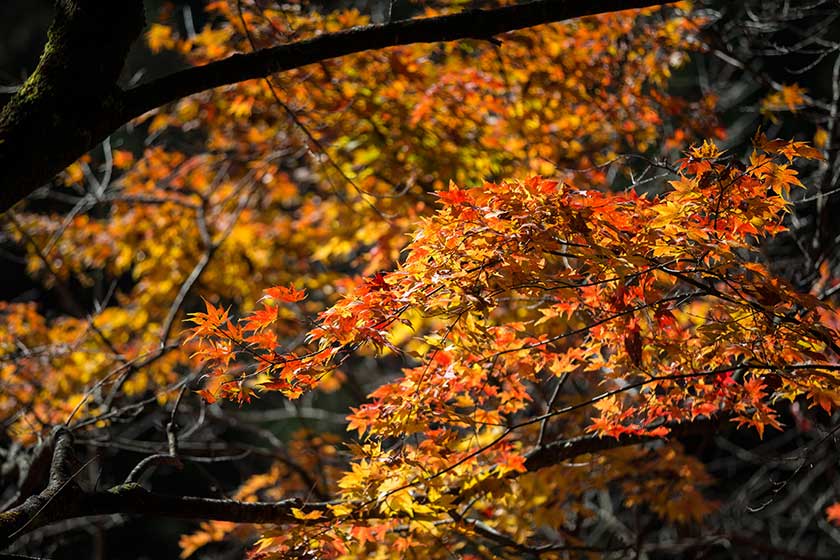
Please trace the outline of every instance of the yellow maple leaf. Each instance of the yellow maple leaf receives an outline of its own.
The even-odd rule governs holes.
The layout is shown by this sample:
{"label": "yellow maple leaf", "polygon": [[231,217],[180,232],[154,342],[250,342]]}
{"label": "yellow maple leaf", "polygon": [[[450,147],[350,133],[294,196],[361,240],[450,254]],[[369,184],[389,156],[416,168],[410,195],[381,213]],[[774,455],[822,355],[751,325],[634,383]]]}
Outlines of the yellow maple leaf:
{"label": "yellow maple leaf", "polygon": [[305,520],[311,520],[320,519],[323,515],[323,511],[315,510],[307,513],[302,510],[298,508],[292,508],[292,514],[296,519]]}

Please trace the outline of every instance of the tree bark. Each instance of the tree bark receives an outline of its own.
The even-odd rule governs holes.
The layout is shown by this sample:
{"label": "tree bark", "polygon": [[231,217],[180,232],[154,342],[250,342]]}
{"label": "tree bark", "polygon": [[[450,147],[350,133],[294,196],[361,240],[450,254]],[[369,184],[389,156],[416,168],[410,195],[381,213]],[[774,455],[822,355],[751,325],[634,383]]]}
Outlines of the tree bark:
{"label": "tree bark", "polygon": [[36,70],[6,104],[0,114],[0,212],[5,210],[48,180],[87,151],[125,121],[121,116],[123,95],[116,85],[130,47],[140,34],[145,24],[142,0],[57,0],[54,19],[48,32],[48,39]]}

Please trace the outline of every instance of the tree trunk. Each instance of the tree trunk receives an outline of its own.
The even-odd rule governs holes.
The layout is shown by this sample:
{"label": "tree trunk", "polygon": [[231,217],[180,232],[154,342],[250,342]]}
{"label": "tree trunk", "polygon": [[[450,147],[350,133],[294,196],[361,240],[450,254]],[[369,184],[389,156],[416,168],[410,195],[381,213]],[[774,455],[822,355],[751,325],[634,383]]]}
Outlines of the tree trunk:
{"label": "tree trunk", "polygon": [[57,0],[55,16],[48,33],[48,40],[36,70],[8,102],[0,113],[0,212],[4,211],[59,172],[103,139],[122,123],[120,106],[122,95],[117,82],[130,46],[140,34],[145,24],[142,0]]}

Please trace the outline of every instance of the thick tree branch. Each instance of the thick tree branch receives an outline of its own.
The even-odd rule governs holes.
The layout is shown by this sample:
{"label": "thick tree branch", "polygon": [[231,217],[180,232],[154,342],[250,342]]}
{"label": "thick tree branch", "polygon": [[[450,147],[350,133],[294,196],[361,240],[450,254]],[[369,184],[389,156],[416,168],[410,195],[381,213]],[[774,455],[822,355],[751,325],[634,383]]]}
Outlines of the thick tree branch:
{"label": "thick tree branch", "polygon": [[445,16],[407,20],[355,28],[246,54],[239,54],[204,66],[188,69],[126,91],[117,87],[117,79],[131,43],[140,35],[144,21],[142,0],[58,0],[56,16],[49,33],[49,39],[35,72],[0,111],[0,212],[4,211],[39,187],[126,122],[166,103],[212,88],[258,78],[345,55],[400,45],[449,41],[468,38],[487,39],[504,32],[591,15],[668,4],[669,0],[538,0],[528,3],[485,10],[473,10]]}
{"label": "thick tree branch", "polygon": [[0,88],[0,111],[12,99],[14,95],[19,89],[19,87],[14,87],[4,86]]}
{"label": "thick tree branch", "polygon": [[173,496],[149,492],[138,484],[132,483],[123,484],[108,491],[85,492],[73,480],[78,471],[73,456],[73,439],[70,431],[62,427],[54,432],[52,446],[54,450],[50,472],[45,488],[39,493],[29,497],[20,505],[0,514],[0,550],[4,549],[19,536],[49,524],[75,518],[116,513],[199,520],[217,520],[244,523],[280,523],[296,521],[291,508],[298,508],[307,512],[317,510],[329,514],[326,504],[303,504],[300,500],[294,499],[271,503],[245,502],[186,496]]}
{"label": "thick tree branch", "polygon": [[[59,427],[53,432],[52,441],[48,444],[53,451],[49,476],[45,487],[40,493],[30,496],[21,504],[7,511],[0,513],[0,551],[17,536],[35,528],[57,521],[78,516],[74,513],[78,506],[77,493],[78,488],[73,482],[73,437],[67,428]],[[66,494],[59,498],[60,493]]]}
{"label": "thick tree branch", "polygon": [[443,42],[465,39],[489,39],[499,34],[520,29],[592,15],[666,4],[668,0],[603,0],[596,2],[581,0],[540,0],[532,2],[485,10],[470,10],[450,15],[405,20],[384,24],[359,27],[244,54],[239,54],[203,66],[191,68],[139,86],[127,92],[125,104],[128,118],[133,118],[162,105],[189,95],[225,85],[263,77],[310,64],[356,53],[407,44]]}
{"label": "thick tree branch", "polygon": [[[624,434],[617,438],[602,437],[595,435],[582,436],[570,439],[555,441],[537,448],[526,455],[525,467],[530,472],[562,463],[581,455],[598,453],[614,449],[646,443],[664,439],[660,437]],[[710,419],[698,419],[690,422],[672,423],[664,424],[669,430],[669,437],[681,437],[712,432],[723,420],[717,416]]]}
{"label": "thick tree branch", "polygon": [[[202,521],[211,520],[267,524],[301,523],[292,510],[296,508],[306,513],[317,511],[322,513],[319,523],[332,519],[333,515],[327,503],[304,503],[296,498],[277,502],[248,502],[189,496],[168,495],[150,492],[137,483],[126,483],[105,491],[85,492],[73,483],[72,438],[67,429],[59,429],[55,436],[55,448],[48,485],[41,493],[30,497],[21,505],[0,514],[0,550],[12,542],[17,536],[55,522],[82,517],[111,514],[132,514],[153,517],[163,517]],[[542,446],[529,453],[526,459],[528,473],[552,466],[585,454],[593,454],[613,449],[646,443],[663,439],[649,436],[624,436],[617,438],[604,438],[593,435],[555,441]],[[671,431],[669,437],[678,437],[709,432],[722,421],[719,417],[667,425]]]}
{"label": "thick tree branch", "polygon": [[122,485],[108,491],[89,494],[86,500],[89,512],[84,515],[112,514],[116,513],[195,520],[209,520],[228,521],[240,523],[269,523],[276,524],[301,522],[292,514],[292,509],[296,508],[308,513],[314,511],[321,511],[326,519],[330,517],[330,511],[325,503],[304,504],[300,499],[292,499],[275,502],[249,502],[198,497],[166,495],[147,491],[140,485],[132,483]]}
{"label": "thick tree branch", "polygon": [[0,551],[9,545],[19,536],[49,524],[76,518],[113,514],[133,514],[151,518],[171,518],[200,521],[213,520],[241,523],[264,523],[269,524],[300,523],[291,510],[297,508],[304,512],[321,511],[325,519],[330,519],[331,512],[324,503],[306,504],[296,498],[277,502],[249,502],[189,496],[177,496],[151,492],[136,483],[127,483],[103,492],[69,492],[65,495],[57,496],[57,489],[47,490],[31,498],[21,506],[0,514]]}

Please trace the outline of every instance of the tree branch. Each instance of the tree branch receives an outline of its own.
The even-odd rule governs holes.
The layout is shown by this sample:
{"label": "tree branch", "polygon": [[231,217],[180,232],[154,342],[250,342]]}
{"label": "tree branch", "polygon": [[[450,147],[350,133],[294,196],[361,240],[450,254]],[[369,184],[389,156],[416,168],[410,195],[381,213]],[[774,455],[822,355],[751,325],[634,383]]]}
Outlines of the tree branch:
{"label": "tree branch", "polygon": [[674,0],[603,0],[596,2],[581,0],[538,0],[527,3],[483,10],[478,9],[442,16],[404,20],[383,24],[359,27],[244,54],[239,54],[203,66],[187,69],[136,87],[126,92],[127,120],[141,115],[150,110],[186,96],[221,86],[259,78],[346,55],[395,46],[422,43],[446,42],[462,39],[490,39],[499,34],[520,29],[587,16],[666,4]]}
{"label": "tree branch", "polygon": [[[306,503],[296,498],[277,502],[249,502],[189,496],[168,495],[151,492],[134,482],[125,483],[106,491],[85,492],[73,483],[72,436],[68,430],[61,428],[55,433],[55,445],[49,482],[44,491],[27,499],[22,505],[0,514],[0,550],[8,545],[17,536],[52,523],[83,517],[112,514],[133,514],[151,517],[163,517],[202,521],[213,520],[241,523],[276,524],[306,522],[294,516],[293,509],[298,509],[305,513],[317,511],[323,513],[316,523],[330,522],[334,517],[326,502]],[[592,435],[557,441],[541,446],[527,455],[525,464],[529,473],[584,455],[660,440],[658,437],[627,435],[616,438],[604,438]],[[709,432],[722,421],[721,417],[684,423],[665,424],[671,431],[669,437],[678,437]],[[375,518],[376,512],[366,515]]]}
{"label": "tree branch", "polygon": [[245,54],[239,54],[199,67],[184,70],[125,91],[120,89],[116,82],[131,43],[139,36],[144,21],[142,0],[59,0],[55,17],[41,61],[33,74],[0,110],[0,213],[4,211],[39,187],[126,122],[164,104],[208,89],[258,78],[350,54],[400,45],[449,41],[468,38],[490,40],[498,34],[543,24],[598,14],[668,4],[670,0],[542,0],[485,10],[472,10],[450,15],[405,20],[379,25],[363,26]]}
{"label": "tree branch", "polygon": [[315,503],[305,504],[299,499],[290,499],[277,502],[249,502],[188,496],[177,496],[161,494],[148,491],[138,484],[130,483],[116,487],[106,492],[89,493],[85,499],[88,511],[84,515],[120,514],[138,514],[151,517],[162,517],[192,520],[214,520],[241,523],[266,523],[277,524],[302,522],[292,514],[293,507],[304,512],[321,511],[327,520],[332,514],[325,503]]}
{"label": "tree branch", "polygon": [[[558,464],[581,455],[597,453],[613,449],[646,443],[664,439],[660,437],[628,434],[624,434],[616,438],[594,435],[582,436],[570,439],[556,441],[536,448],[526,455],[525,467],[530,472]],[[718,426],[724,418],[718,417],[707,419],[701,419],[690,422],[670,423],[663,424],[670,432],[667,437],[680,437],[708,433]]]}
{"label": "tree branch", "polygon": [[[49,476],[46,487],[39,493],[28,497],[23,503],[7,511],[0,513],[0,549],[4,548],[17,536],[25,532],[56,521],[78,516],[73,514],[79,502],[72,495],[77,488],[73,482],[74,471],[72,471],[73,455],[72,445],[73,439],[70,431],[63,427],[59,427],[53,432],[51,445],[53,452]],[[68,489],[67,499],[56,500],[59,494]]]}
{"label": "tree branch", "polygon": [[16,537],[49,524],[76,518],[107,514],[129,514],[199,520],[217,520],[244,523],[275,523],[300,522],[293,514],[292,508],[298,508],[305,512],[322,511],[326,519],[331,513],[324,503],[304,504],[299,498],[275,502],[245,502],[186,496],[173,496],[149,492],[137,483],[126,483],[105,491],[84,492],[73,480],[78,472],[73,457],[73,439],[70,431],[62,427],[54,431],[52,463],[46,488],[39,493],[29,497],[20,505],[0,514],[0,551],[9,545]]}

